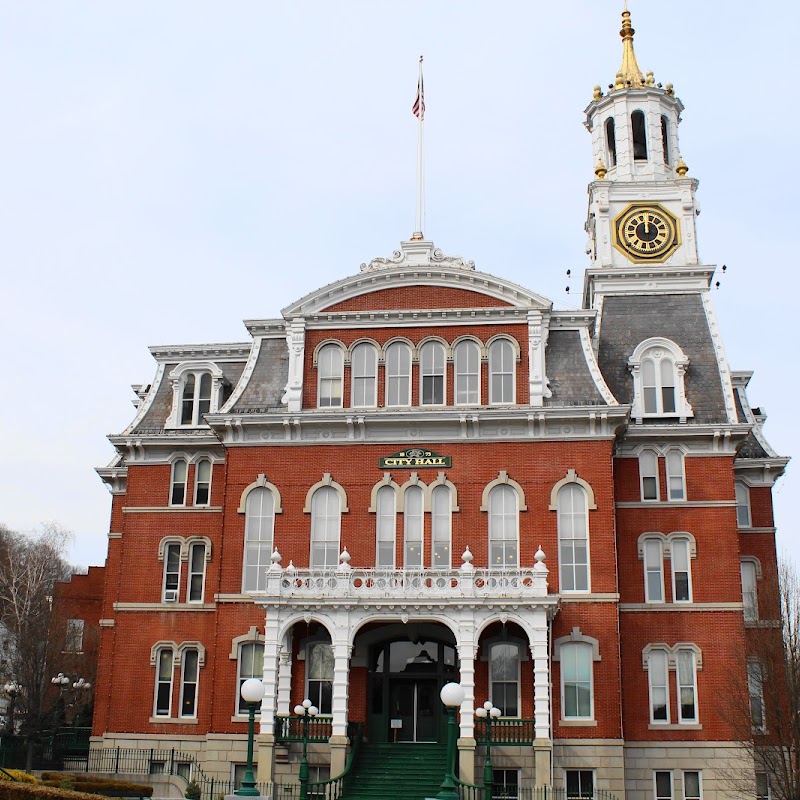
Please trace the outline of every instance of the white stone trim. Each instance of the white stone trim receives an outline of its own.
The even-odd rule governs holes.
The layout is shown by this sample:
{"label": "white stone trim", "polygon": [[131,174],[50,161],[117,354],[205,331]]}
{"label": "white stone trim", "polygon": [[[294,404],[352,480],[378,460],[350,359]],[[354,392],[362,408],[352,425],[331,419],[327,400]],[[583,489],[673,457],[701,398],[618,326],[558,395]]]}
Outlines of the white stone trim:
{"label": "white stone trim", "polygon": [[231,641],[231,650],[228,656],[230,660],[238,661],[240,645],[250,643],[264,643],[264,634],[255,626],[251,626],[247,633],[233,638]]}
{"label": "white stone trim", "polygon": [[[650,337],[637,345],[627,363],[632,375],[634,388],[631,415],[639,425],[646,419],[677,418],[680,423],[685,423],[688,418],[694,416],[692,407],[687,400],[685,389],[685,371],[689,364],[689,359],[677,343],[664,337]],[[643,357],[651,349],[668,351],[674,363],[675,390],[675,412],[645,413],[641,368]],[[657,386],[660,386],[660,366],[655,370],[659,374]],[[736,418],[728,421],[736,424]]]}
{"label": "white stone trim", "polygon": [[690,642],[679,642],[671,646],[663,642],[661,643],[650,643],[643,648],[642,653],[642,662],[643,670],[647,672],[649,669],[649,653],[655,650],[666,651],[668,658],[668,670],[673,671],[677,670],[677,653],[681,650],[690,650],[694,652],[696,669],[698,672],[703,669],[702,651],[700,647],[694,643]]}
{"label": "white stone trim", "polygon": [[730,369],[725,353],[721,333],[712,302],[710,292],[702,292],[701,298],[716,357],[728,421],[734,423],[738,422]]}
{"label": "white stone trim", "polygon": [[399,512],[401,509],[398,505],[398,495],[400,491],[400,487],[392,478],[390,472],[384,472],[383,477],[380,481],[373,485],[370,495],[370,504],[368,510],[369,513],[377,513],[377,496],[380,489],[387,487],[392,488],[395,493],[395,513]]}
{"label": "white stone trim", "polygon": [[427,511],[432,511],[432,497],[434,489],[439,486],[447,486],[450,490],[451,505],[450,509],[452,513],[460,511],[458,504],[458,490],[454,483],[447,479],[445,472],[439,472],[436,478],[428,486],[427,504],[428,506]]}
{"label": "white stone trim", "polygon": [[239,505],[237,509],[237,513],[242,514],[246,513],[246,503],[248,495],[257,488],[265,488],[272,494],[274,503],[273,514],[282,514],[282,503],[279,489],[273,484],[268,481],[265,473],[260,473],[255,481],[247,486],[243,491],[240,497]]}
{"label": "white stone trim", "polygon": [[151,384],[150,389],[142,402],[138,406],[136,415],[132,421],[125,429],[121,435],[130,435],[144,418],[150,409],[153,403],[162,382],[166,366],[165,362],[159,362],[157,368],[156,374]]}
{"label": "white stone trim", "polygon": [[345,513],[349,512],[347,501],[347,495],[345,489],[338,483],[333,480],[330,473],[326,472],[323,476],[322,480],[312,485],[307,492],[303,513],[312,513],[312,498],[314,493],[320,488],[328,486],[336,490],[340,497],[341,507],[340,512]]}
{"label": "white stone trim", "polygon": [[579,477],[574,469],[569,469],[565,477],[554,484],[551,490],[550,503],[547,510],[554,511],[558,511],[558,495],[561,489],[568,484],[575,483],[582,487],[586,493],[587,497],[587,511],[597,510],[594,492],[590,484],[586,481]]}
{"label": "white stone trim", "polygon": [[225,403],[219,408],[219,413],[225,413],[234,407],[248,385],[258,361],[260,354],[261,345],[264,337],[259,336],[254,338],[245,367],[231,395]]}
{"label": "white stone trim", "polygon": [[528,314],[528,345],[529,367],[529,404],[533,407],[543,407],[545,398],[550,398],[552,394],[546,372],[546,350],[549,333],[549,313],[544,313],[540,310],[531,310]]}
{"label": "white stone trim", "polygon": [[503,485],[507,485],[512,487],[516,491],[518,499],[518,512],[528,511],[523,487],[517,482],[509,477],[505,470],[501,470],[497,478],[489,482],[483,489],[480,511],[488,513],[489,509],[489,496],[491,492],[496,486]]}
{"label": "white stone trim", "polygon": [[604,400],[608,405],[619,405],[618,400],[614,396],[607,384],[603,376],[596,359],[588,329],[583,326],[579,328],[579,335],[582,348],[588,368],[597,389]]}
{"label": "white stone trim", "polygon": [[206,422],[200,421],[196,424],[181,424],[180,419],[182,390],[184,385],[184,375],[191,372],[206,372],[210,374],[212,381],[209,408],[209,414],[218,412],[221,388],[225,380],[223,372],[215,362],[206,360],[199,361],[184,361],[176,365],[168,375],[172,389],[172,406],[164,424],[164,428],[181,430],[202,428],[206,427]]}
{"label": "white stone trim", "polygon": [[296,413],[302,411],[305,345],[305,331],[306,327],[305,320],[298,318],[286,322],[286,339],[289,356],[288,379],[281,402],[288,407],[288,411]]}
{"label": "white stone trim", "polygon": [[666,535],[660,532],[647,532],[643,533],[638,537],[637,544],[637,548],[638,556],[641,561],[644,557],[644,542],[648,539],[659,539],[662,543],[662,554],[664,559],[671,559],[671,544],[676,539],[683,539],[688,540],[689,544],[690,559],[696,559],[697,555],[697,547],[695,537],[690,533],[686,531],[674,531]]}
{"label": "white stone trim", "polygon": [[598,662],[602,660],[599,647],[599,640],[593,637],[583,634],[580,627],[575,626],[568,635],[553,640],[552,647],[553,650],[552,659],[555,663],[560,661],[560,649],[563,645],[573,643],[586,643],[591,645],[593,654],[592,660]]}
{"label": "white stone trim", "polygon": [[749,562],[754,564],[755,570],[756,580],[762,580],[763,576],[762,565],[760,559],[753,555],[740,555],[740,562]]}

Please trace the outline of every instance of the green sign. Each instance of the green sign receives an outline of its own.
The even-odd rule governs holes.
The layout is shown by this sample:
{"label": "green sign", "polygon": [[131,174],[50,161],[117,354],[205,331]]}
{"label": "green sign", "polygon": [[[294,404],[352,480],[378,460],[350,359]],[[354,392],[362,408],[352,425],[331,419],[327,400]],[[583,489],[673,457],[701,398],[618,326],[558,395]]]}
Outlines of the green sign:
{"label": "green sign", "polygon": [[409,448],[389,456],[379,458],[379,469],[390,469],[449,468],[453,465],[451,456],[443,456],[423,448]]}

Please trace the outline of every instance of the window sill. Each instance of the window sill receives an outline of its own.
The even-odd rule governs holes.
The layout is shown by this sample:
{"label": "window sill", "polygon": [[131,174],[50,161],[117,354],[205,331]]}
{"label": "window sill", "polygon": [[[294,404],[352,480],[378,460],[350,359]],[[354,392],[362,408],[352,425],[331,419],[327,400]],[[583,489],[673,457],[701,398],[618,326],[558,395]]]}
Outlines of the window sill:
{"label": "window sill", "polygon": [[177,724],[198,725],[198,718],[196,717],[177,718],[171,717],[162,717],[150,717],[148,721],[152,724]]}
{"label": "window sill", "polygon": [[651,723],[647,726],[649,730],[662,730],[675,731],[698,730],[702,730],[702,724],[696,723],[681,723],[677,724],[665,723]]}
{"label": "window sill", "polygon": [[[246,715],[233,715],[231,718],[231,722],[240,723],[245,723],[245,724],[249,722],[249,717]],[[255,713],[255,719],[257,722],[260,718],[260,712]]]}
{"label": "window sill", "polygon": [[596,719],[563,719],[558,722],[561,727],[597,727],[598,723]]}

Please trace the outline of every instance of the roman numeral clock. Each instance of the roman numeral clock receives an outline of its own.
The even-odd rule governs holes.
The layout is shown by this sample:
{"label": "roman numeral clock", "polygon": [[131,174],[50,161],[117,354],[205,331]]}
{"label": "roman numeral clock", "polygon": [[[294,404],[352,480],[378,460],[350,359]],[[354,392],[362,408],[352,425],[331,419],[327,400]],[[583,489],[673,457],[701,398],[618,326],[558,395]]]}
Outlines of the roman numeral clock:
{"label": "roman numeral clock", "polygon": [[680,244],[680,230],[678,220],[668,211],[659,204],[643,203],[636,203],[630,205],[614,219],[614,246],[633,262],[664,262]]}

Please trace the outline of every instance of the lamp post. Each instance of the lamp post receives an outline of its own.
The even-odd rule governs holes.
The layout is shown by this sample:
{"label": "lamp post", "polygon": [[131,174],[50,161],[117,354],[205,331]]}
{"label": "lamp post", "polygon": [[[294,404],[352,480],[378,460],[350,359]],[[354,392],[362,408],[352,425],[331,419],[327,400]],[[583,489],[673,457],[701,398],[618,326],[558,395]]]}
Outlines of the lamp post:
{"label": "lamp post", "polygon": [[300,800],[307,800],[309,776],[309,768],[307,756],[308,734],[308,726],[311,719],[317,716],[319,712],[317,707],[313,705],[311,701],[306,698],[302,703],[294,706],[294,713],[302,718],[302,757],[299,770],[300,792]]}
{"label": "lamp post", "polygon": [[440,692],[440,698],[445,706],[448,715],[447,730],[447,770],[439,792],[436,796],[436,800],[460,800],[455,780],[456,760],[456,751],[458,724],[456,717],[457,711],[465,699],[465,690],[460,684],[452,682],[445,685]]}
{"label": "lamp post", "polygon": [[23,692],[23,686],[15,681],[12,680],[3,686],[3,690],[9,699],[7,720],[6,723],[6,733],[15,734],[15,724],[14,720],[16,699]]}
{"label": "lamp post", "polygon": [[487,700],[482,707],[475,710],[475,715],[486,722],[486,756],[484,768],[484,772],[485,800],[492,800],[494,779],[491,759],[492,725],[495,720],[501,716],[501,710],[493,705],[491,701]]}
{"label": "lamp post", "polygon": [[263,699],[265,687],[260,679],[250,678],[243,682],[240,691],[242,699],[248,704],[248,732],[247,765],[245,774],[240,787],[233,793],[238,796],[257,797],[261,794],[256,787],[256,782],[253,770],[253,750],[255,713],[256,709]]}

